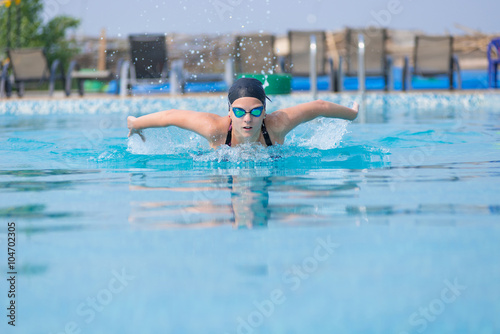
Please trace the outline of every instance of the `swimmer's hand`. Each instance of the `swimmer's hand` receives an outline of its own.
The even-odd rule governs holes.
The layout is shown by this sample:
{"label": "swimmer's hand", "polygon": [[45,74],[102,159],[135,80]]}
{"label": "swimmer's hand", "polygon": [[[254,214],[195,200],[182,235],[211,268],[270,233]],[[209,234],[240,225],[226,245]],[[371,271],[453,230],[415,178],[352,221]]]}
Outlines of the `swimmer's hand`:
{"label": "swimmer's hand", "polygon": [[133,124],[137,118],[133,116],[129,116],[127,119],[127,126],[129,130],[128,138],[134,134],[138,134],[144,143],[145,141],[145,137],[142,133],[142,131],[135,128]]}
{"label": "swimmer's hand", "polygon": [[359,104],[357,102],[353,102],[353,105],[351,109],[352,109],[358,113],[359,111]]}

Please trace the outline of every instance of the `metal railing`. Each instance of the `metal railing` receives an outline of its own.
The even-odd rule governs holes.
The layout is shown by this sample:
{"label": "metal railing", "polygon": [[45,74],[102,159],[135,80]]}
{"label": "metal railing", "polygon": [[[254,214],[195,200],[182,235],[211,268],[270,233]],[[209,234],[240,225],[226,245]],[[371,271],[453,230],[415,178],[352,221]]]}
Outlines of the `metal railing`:
{"label": "metal railing", "polygon": [[358,34],[358,92],[363,94],[366,90],[365,59],[365,46],[364,35],[362,34]]}
{"label": "metal railing", "polygon": [[317,43],[315,34],[311,34],[310,37],[310,88],[313,98],[313,99],[317,99],[317,67],[316,63],[317,47]]}

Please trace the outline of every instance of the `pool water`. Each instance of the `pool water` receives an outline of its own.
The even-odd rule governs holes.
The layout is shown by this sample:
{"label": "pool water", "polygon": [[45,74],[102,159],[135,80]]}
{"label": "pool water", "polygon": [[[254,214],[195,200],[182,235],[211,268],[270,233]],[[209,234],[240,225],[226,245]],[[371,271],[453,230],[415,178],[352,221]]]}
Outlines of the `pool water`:
{"label": "pool water", "polygon": [[[480,94],[320,94],[320,98],[345,105],[360,101],[362,111],[355,122],[321,119],[300,126],[288,136],[285,145],[267,148],[253,145],[212,150],[201,137],[177,128],[145,130],[146,143],[135,136],[127,139],[126,117],[172,108],[200,110],[226,115],[225,96],[178,98],[155,97],[122,99],[14,100],[0,102],[0,190],[1,244],[7,245],[8,221],[16,224],[17,313],[16,328],[7,325],[8,288],[5,278],[0,285],[3,309],[2,333],[458,333],[498,333],[500,329],[500,226],[500,94],[484,92]],[[268,107],[270,111],[310,100],[309,95],[275,96]],[[7,254],[3,246],[2,277],[7,277]]]}

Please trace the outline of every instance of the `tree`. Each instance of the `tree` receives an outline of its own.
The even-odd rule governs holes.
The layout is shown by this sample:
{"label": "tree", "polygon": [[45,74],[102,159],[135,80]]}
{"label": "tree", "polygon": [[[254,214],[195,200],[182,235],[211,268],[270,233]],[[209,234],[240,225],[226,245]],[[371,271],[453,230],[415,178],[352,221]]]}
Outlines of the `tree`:
{"label": "tree", "polygon": [[[75,41],[66,37],[68,29],[77,28],[80,23],[78,19],[67,16],[56,16],[47,22],[43,22],[43,1],[39,0],[21,0],[5,1],[0,0],[0,42],[0,51],[6,51],[8,44],[8,38],[7,34],[10,29],[10,41],[11,47],[42,47],[45,49],[49,63],[56,59],[60,60],[66,69],[71,58],[79,52]],[[18,19],[19,21],[19,32],[18,29]],[[9,18],[9,10],[10,12],[10,21]]]}

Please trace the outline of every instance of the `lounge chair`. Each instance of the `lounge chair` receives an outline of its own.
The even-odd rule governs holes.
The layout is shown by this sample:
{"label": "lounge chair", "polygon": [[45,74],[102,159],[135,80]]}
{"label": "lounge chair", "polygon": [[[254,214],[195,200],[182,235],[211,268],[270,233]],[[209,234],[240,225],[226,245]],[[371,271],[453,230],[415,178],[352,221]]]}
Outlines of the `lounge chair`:
{"label": "lounge chair", "polygon": [[136,84],[147,83],[147,84],[162,83],[166,81],[168,75],[169,63],[167,52],[166,39],[164,34],[141,34],[137,35],[129,35],[130,55],[132,64],[131,69],[131,81],[132,85]]}
{"label": "lounge chair", "polygon": [[488,61],[488,77],[489,87],[497,88],[497,79],[498,67],[500,64],[500,38],[492,39],[488,45],[487,53]]}
{"label": "lounge chair", "polygon": [[167,49],[165,34],[139,34],[129,36],[130,55],[132,64],[130,68],[130,86],[135,86],[137,91],[148,92],[175,92],[184,93],[186,82],[203,82],[220,79],[224,75],[212,74],[205,75],[203,74],[187,73],[184,69],[184,64],[183,60],[169,61]]}
{"label": "lounge chair", "polygon": [[234,61],[232,52],[227,52],[226,46],[230,44],[230,40],[226,37],[217,37],[203,34],[185,39],[180,38],[188,47],[185,48],[179,45],[180,59],[175,60],[171,70],[174,70],[175,76],[179,78],[184,86],[182,91],[189,92],[217,92],[226,91],[232,83],[234,79]]}
{"label": "lounge chair", "polygon": [[[164,34],[136,34],[134,35],[129,35],[129,39],[130,61],[126,60],[121,60],[118,69],[119,83],[118,92],[122,97],[134,91],[147,93],[172,91],[172,80],[169,88],[166,81],[169,77],[169,68],[170,62],[167,55],[167,51],[166,38]],[[178,80],[175,84],[175,89],[179,88],[183,92],[183,80]],[[175,67],[175,61],[171,64]],[[171,74],[176,73],[173,69]]]}
{"label": "lounge chair", "polygon": [[333,91],[335,88],[335,70],[333,64],[333,60],[329,57],[326,42],[326,36],[324,31],[313,31],[309,32],[305,31],[288,31],[289,49],[289,54],[285,62],[282,62],[281,66],[283,72],[290,73],[294,77],[306,77],[310,75],[310,36],[314,34],[316,38],[316,70],[318,77],[323,76],[328,76],[328,89]]}
{"label": "lounge chair", "polygon": [[456,73],[458,89],[461,89],[461,79],[459,63],[457,57],[453,55],[453,36],[429,36],[417,35],[415,38],[413,61],[413,67],[409,67],[409,60],[407,56],[405,59],[403,73],[403,90],[407,90],[407,87],[411,88],[413,76],[434,77],[442,75],[448,76],[450,90],[454,90],[454,78]]}
{"label": "lounge chair", "polygon": [[[225,73],[190,73],[184,69],[184,61],[181,59],[170,61],[168,57],[165,35],[161,34],[160,35],[142,34],[142,35],[129,35],[131,63],[130,70],[130,80],[125,79],[125,70],[120,71],[121,82],[120,87],[134,86],[136,91],[147,93],[152,92],[158,92],[183,93],[186,91],[213,91],[219,88],[221,85],[225,87],[229,81],[232,81],[232,70],[227,70],[232,67],[232,62],[228,62]],[[218,87],[214,88],[217,83]],[[127,64],[122,68],[126,68]]]}
{"label": "lounge chair", "polygon": [[393,88],[392,77],[392,58],[388,56],[386,44],[387,38],[387,29],[381,29],[372,28],[362,29],[355,29],[347,28],[345,33],[346,49],[346,53],[345,58],[342,57],[339,63],[339,90],[343,90],[344,77],[354,77],[358,76],[358,35],[362,34],[364,38],[365,48],[365,57],[364,68],[366,77],[382,77],[384,80],[384,89],[387,91]]}
{"label": "lounge chair", "polygon": [[267,74],[275,73],[277,63],[277,59],[274,52],[274,43],[275,39],[273,35],[255,34],[257,35],[239,35],[235,37],[234,52],[234,65],[236,73]]}
{"label": "lounge chair", "polygon": [[[52,96],[55,88],[55,84],[56,80],[61,80],[64,86],[65,80],[64,71],[58,59],[51,64],[50,70],[44,50],[40,48],[32,48],[30,49],[11,49],[7,51],[9,62],[2,68],[1,89],[10,97],[9,87],[15,88],[19,97],[23,96],[25,92],[25,83],[30,82],[49,82],[49,95]],[[14,80],[13,86],[9,79],[8,68],[12,69],[12,73]]]}

